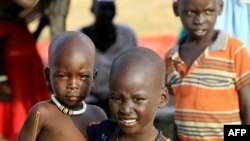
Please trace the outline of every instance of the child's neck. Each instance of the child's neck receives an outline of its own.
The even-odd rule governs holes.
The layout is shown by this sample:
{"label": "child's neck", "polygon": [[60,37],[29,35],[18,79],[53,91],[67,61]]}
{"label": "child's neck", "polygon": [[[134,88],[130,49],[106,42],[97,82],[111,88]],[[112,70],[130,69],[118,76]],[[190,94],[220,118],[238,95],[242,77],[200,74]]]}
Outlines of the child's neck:
{"label": "child's neck", "polygon": [[86,103],[83,101],[80,103],[79,103],[75,106],[74,107],[65,105],[63,102],[56,98],[57,97],[53,94],[52,93],[51,98],[52,100],[58,108],[59,110],[63,112],[63,113],[71,116],[72,115],[78,115],[82,114],[86,111],[87,107]]}
{"label": "child's neck", "polygon": [[70,106],[66,104],[59,99],[57,97],[57,99],[60,103],[61,104],[71,110],[80,110],[82,108],[83,104],[80,102],[74,106]]}
{"label": "child's neck", "polygon": [[143,140],[152,141],[150,140],[155,141],[159,141],[162,135],[162,131],[161,130],[153,129],[155,130],[148,132],[150,133],[146,133],[138,134],[140,133],[133,135],[129,134],[125,134],[118,129],[115,136],[115,141],[121,141],[125,140],[128,141],[132,140],[130,141],[139,140]]}
{"label": "child's neck", "polygon": [[218,34],[218,31],[215,30],[211,32],[204,36],[199,37],[191,35],[188,34],[187,38],[186,38],[185,42],[192,43],[192,42],[198,45],[198,46],[200,45],[204,46],[205,44],[208,45],[215,41]]}

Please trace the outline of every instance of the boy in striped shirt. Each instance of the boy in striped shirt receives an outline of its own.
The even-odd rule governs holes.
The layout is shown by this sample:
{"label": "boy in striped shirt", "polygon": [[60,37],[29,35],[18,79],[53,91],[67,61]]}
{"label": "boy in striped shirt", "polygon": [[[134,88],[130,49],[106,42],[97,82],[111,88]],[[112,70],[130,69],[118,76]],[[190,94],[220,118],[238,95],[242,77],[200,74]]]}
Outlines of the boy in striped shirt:
{"label": "boy in striped shirt", "polygon": [[223,0],[178,0],[176,3],[175,14],[180,17],[181,21],[187,32],[187,35],[180,39],[177,44],[166,56],[165,61],[167,68],[166,83],[174,97],[174,105],[176,109],[175,114],[175,122],[177,126],[177,131],[178,139],[184,141],[223,141],[223,127],[227,124],[250,124],[250,71],[250,56],[245,45],[240,41],[230,36],[226,32],[215,30],[214,25],[218,16],[221,14],[223,6]]}

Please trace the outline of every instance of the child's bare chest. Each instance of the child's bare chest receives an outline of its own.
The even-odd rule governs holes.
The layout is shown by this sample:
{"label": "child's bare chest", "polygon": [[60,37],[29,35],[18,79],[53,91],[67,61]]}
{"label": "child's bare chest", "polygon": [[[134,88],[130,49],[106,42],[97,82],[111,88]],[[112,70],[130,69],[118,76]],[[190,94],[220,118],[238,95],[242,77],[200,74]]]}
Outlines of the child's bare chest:
{"label": "child's bare chest", "polygon": [[57,119],[53,119],[47,122],[47,124],[42,130],[40,133],[38,141],[53,141],[57,140],[64,141],[74,140],[79,141],[83,141],[87,140],[86,127],[86,123],[85,125],[84,120],[79,121],[78,119],[64,118],[62,118],[58,117]]}

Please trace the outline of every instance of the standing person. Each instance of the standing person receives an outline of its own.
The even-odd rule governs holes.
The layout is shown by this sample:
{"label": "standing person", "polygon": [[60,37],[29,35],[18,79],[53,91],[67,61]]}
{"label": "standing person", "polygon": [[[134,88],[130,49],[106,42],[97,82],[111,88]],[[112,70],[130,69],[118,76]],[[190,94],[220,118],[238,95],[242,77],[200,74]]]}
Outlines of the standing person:
{"label": "standing person", "polygon": [[183,25],[187,31],[187,35],[180,39],[176,46],[170,51],[166,57],[167,75],[166,83],[169,88],[170,92],[174,94],[175,118],[175,122],[177,125],[177,130],[178,138],[182,141],[223,141],[223,125],[228,124],[250,124],[250,97],[249,93],[250,89],[250,63],[245,60],[250,60],[250,56],[245,45],[237,39],[230,36],[226,32],[215,30],[214,26],[217,17],[221,14],[223,7],[222,0],[178,0],[177,3],[176,13],[180,18]]}
{"label": "standing person", "polygon": [[88,136],[90,141],[116,141],[120,140],[133,141],[168,141],[165,136],[161,134],[161,131],[155,128],[154,124],[154,120],[156,113],[157,109],[163,107],[167,102],[168,98],[168,94],[167,89],[165,86],[165,66],[163,61],[159,55],[153,51],[149,49],[139,47],[141,48],[132,48],[125,51],[120,54],[114,61],[111,67],[110,78],[109,82],[110,86],[109,105],[112,116],[115,121],[111,120],[104,120],[103,122],[90,125],[88,128]]}
{"label": "standing person", "polygon": [[32,7],[37,3],[37,0],[17,0],[13,1],[5,1],[6,5],[1,5],[0,13],[0,137],[7,139],[9,141],[16,141],[19,132],[28,112],[32,106],[34,104],[39,101],[49,99],[49,92],[45,83],[45,79],[43,71],[44,69],[42,62],[36,48],[36,44],[35,40],[32,35],[29,31],[27,27],[27,23],[19,16],[22,11]]}
{"label": "standing person", "polygon": [[90,121],[100,121],[106,119],[106,116],[103,110],[95,106],[85,104],[84,100],[88,95],[94,83],[94,79],[96,74],[94,70],[95,51],[95,47],[91,40],[85,35],[78,32],[66,32],[61,34],[52,41],[49,48],[49,59],[48,57],[49,67],[45,71],[47,79],[47,83],[51,89],[53,93],[50,100],[37,103],[31,110],[19,135],[18,141],[29,141],[33,140],[50,141],[83,141],[87,140],[86,129]]}
{"label": "standing person", "polygon": [[247,45],[248,49],[250,49],[250,0],[224,0],[224,6],[223,13],[219,16],[217,22],[216,20],[215,28],[222,30],[224,30],[228,32],[232,35],[239,38],[241,40]]}
{"label": "standing person", "polygon": [[132,29],[124,25],[118,24],[113,23],[113,20],[116,14],[115,0],[94,0],[92,5],[91,10],[95,17],[95,22],[89,26],[80,28],[80,32],[84,33],[90,37],[94,43],[96,47],[96,64],[95,66],[98,72],[98,75],[96,79],[94,88],[91,92],[91,97],[89,98],[96,99],[92,103],[104,108],[106,112],[110,115],[108,105],[108,96],[109,92],[108,81],[111,64],[115,57],[123,51],[129,48],[137,46],[135,34]]}

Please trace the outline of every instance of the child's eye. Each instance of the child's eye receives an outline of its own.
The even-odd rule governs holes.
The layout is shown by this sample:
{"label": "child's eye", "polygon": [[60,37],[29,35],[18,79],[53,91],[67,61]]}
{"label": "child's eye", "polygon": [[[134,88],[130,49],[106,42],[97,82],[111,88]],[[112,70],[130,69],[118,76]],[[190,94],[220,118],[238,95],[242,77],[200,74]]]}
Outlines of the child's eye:
{"label": "child's eye", "polygon": [[144,98],[135,98],[134,101],[139,102],[144,101],[146,99]]}
{"label": "child's eye", "polygon": [[58,78],[63,79],[67,79],[68,77],[66,76],[68,75],[61,74],[57,75]]}
{"label": "child's eye", "polygon": [[89,75],[81,75],[80,78],[81,80],[85,80],[89,78]]}
{"label": "child's eye", "polygon": [[193,15],[194,13],[194,12],[190,10],[185,12],[187,13],[185,14],[189,15]]}
{"label": "child's eye", "polygon": [[213,12],[213,10],[207,10],[204,12],[208,15],[211,15]]}
{"label": "child's eye", "polygon": [[115,101],[120,101],[122,99],[119,97],[113,96],[109,98],[112,100]]}

